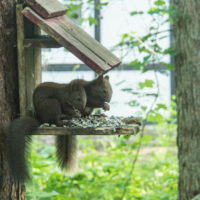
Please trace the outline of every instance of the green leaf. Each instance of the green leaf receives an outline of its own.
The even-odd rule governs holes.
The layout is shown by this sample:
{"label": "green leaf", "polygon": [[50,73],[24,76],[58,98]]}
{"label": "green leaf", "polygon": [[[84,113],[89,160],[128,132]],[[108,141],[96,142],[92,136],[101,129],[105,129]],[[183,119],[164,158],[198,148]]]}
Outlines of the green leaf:
{"label": "green leaf", "polygon": [[164,116],[161,114],[155,111],[151,111],[149,115],[148,116],[148,121],[153,122],[155,122],[160,123],[164,121]]}
{"label": "green leaf", "polygon": [[87,178],[86,174],[82,173],[80,173],[76,174],[73,178],[75,180],[80,180],[78,181],[83,180]]}
{"label": "green leaf", "polygon": [[152,37],[152,36],[151,32],[150,34],[148,34],[142,37],[141,40],[144,42],[148,40],[148,39]]}
{"label": "green leaf", "polygon": [[130,12],[131,17],[132,16],[139,15],[141,15],[145,13],[142,11],[134,11]]}
{"label": "green leaf", "polygon": [[98,24],[98,21],[93,17],[89,17],[88,19],[89,21],[90,26],[91,25]]}
{"label": "green leaf", "polygon": [[175,52],[174,47],[171,46],[171,47],[164,49],[163,54],[168,55],[168,54],[171,55],[175,55]]}
{"label": "green leaf", "polygon": [[144,112],[145,111],[147,110],[147,106],[141,106],[141,108]]}
{"label": "green leaf", "polygon": [[151,8],[148,10],[148,14],[158,14],[160,11],[160,9],[158,8]]}
{"label": "green leaf", "polygon": [[71,16],[72,18],[77,19],[79,18],[79,14],[77,13],[72,13]]}
{"label": "green leaf", "polygon": [[73,70],[75,71],[80,68],[80,64],[77,64],[73,66]]}
{"label": "green leaf", "polygon": [[163,65],[169,70],[174,70],[174,65],[169,63],[160,63]]}
{"label": "green leaf", "polygon": [[166,2],[163,0],[156,0],[154,3],[155,5],[160,6],[166,5]]}
{"label": "green leaf", "polygon": [[149,88],[153,88],[154,84],[154,81],[152,80],[147,80],[147,79],[143,82],[139,82],[139,87],[140,89],[144,89],[145,87]]}
{"label": "green leaf", "polygon": [[157,104],[156,107],[155,111],[156,110],[157,111],[161,109],[167,110],[167,106],[164,104]]}
{"label": "green leaf", "polygon": [[142,66],[144,65],[137,59],[133,60],[133,61],[129,63],[129,65],[136,69],[140,69],[141,65]]}
{"label": "green leaf", "polygon": [[106,2],[103,2],[105,3],[101,3],[96,6],[96,9],[101,10],[99,9],[104,9],[102,8],[106,6],[110,3]]}

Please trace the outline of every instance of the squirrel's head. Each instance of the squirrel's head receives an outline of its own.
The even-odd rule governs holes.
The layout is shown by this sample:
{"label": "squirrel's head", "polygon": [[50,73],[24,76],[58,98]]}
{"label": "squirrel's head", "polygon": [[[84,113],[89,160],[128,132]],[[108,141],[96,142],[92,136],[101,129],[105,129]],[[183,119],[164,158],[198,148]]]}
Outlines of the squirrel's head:
{"label": "squirrel's head", "polygon": [[98,78],[91,82],[87,91],[88,100],[87,104],[91,106],[92,107],[101,107],[105,102],[109,103],[111,99],[112,95],[112,88],[109,81],[109,76],[107,76],[103,77],[102,75],[98,77]]}
{"label": "squirrel's head", "polygon": [[85,90],[82,86],[75,84],[71,84],[70,87],[70,95],[68,95],[67,100],[68,103],[73,106],[80,111],[84,110],[85,106],[86,106],[87,98]]}

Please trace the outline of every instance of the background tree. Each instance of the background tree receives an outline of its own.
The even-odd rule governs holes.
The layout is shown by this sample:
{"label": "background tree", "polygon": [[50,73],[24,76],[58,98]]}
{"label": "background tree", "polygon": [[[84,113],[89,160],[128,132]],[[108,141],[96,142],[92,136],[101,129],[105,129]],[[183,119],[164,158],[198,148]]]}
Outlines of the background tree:
{"label": "background tree", "polygon": [[179,179],[179,200],[187,200],[192,198],[197,195],[200,191],[200,127],[200,53],[200,28],[199,17],[200,2],[191,0],[174,0],[177,15],[176,15],[174,27],[175,33],[175,39],[176,53],[175,60],[176,82],[177,88],[176,92],[177,98],[178,124],[178,134],[177,141],[178,147],[179,169],[180,174]]}
{"label": "background tree", "polygon": [[0,200],[6,200],[10,199],[15,200],[20,200],[25,199],[24,194],[24,187],[20,185],[14,185],[10,177],[6,160],[5,139],[6,135],[5,135],[3,130],[5,126],[11,119],[15,118],[19,110],[18,87],[17,61],[16,31],[15,16],[15,0],[1,0],[0,3]]}

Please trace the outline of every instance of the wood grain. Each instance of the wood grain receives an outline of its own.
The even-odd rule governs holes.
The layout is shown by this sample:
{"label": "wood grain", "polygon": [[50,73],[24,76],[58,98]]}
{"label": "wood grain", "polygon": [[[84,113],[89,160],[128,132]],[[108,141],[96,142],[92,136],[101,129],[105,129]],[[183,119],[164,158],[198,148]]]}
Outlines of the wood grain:
{"label": "wood grain", "polygon": [[121,62],[119,58],[118,58],[100,43],[96,40],[92,38],[91,37],[91,36],[80,27],[77,25],[71,20],[66,16],[62,18],[58,18],[59,22],[59,23],[63,28],[64,29],[79,41],[85,45],[89,49],[93,52],[108,64],[112,67],[118,66]]}
{"label": "wood grain", "polygon": [[12,0],[0,0],[0,200],[25,200],[25,186],[21,184],[15,184],[12,178],[8,164],[7,140],[7,136],[5,131],[5,127],[10,123],[10,121],[17,117],[19,112],[18,78],[17,49],[17,33],[16,26],[17,28],[16,19],[16,8],[15,10],[16,1]]}
{"label": "wood grain", "polygon": [[127,126],[115,127],[106,127],[88,128],[81,128],[77,127],[73,128],[65,127],[46,127],[40,128],[32,134],[35,135],[134,135],[138,133],[140,129],[140,126],[138,125],[125,125]]}
{"label": "wood grain", "polygon": [[17,41],[18,59],[18,72],[19,86],[19,90],[20,108],[20,114],[22,115],[26,115],[27,100],[26,87],[26,74],[25,55],[23,42],[24,38],[24,21],[23,16],[21,13],[23,9],[22,5],[21,4],[17,4],[19,5],[16,5],[16,13],[17,31]]}
{"label": "wood grain", "polygon": [[58,1],[56,0],[28,0],[27,2],[38,14],[44,18],[49,18],[63,15],[65,14],[67,10],[66,6],[65,6]]}
{"label": "wood grain", "polygon": [[30,8],[25,8],[22,13],[31,21],[36,24],[53,38],[60,44],[61,44],[75,55],[87,65],[91,68],[96,72],[102,74],[110,70],[114,67],[120,64],[120,60],[99,43],[96,41],[79,27],[68,21],[71,21],[65,16],[61,16],[45,20],[38,15]]}

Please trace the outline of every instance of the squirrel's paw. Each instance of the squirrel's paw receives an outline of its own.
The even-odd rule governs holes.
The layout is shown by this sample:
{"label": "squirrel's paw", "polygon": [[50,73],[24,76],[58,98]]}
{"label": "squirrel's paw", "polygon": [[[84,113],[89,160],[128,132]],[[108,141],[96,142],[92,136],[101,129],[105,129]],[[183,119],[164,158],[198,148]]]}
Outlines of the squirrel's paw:
{"label": "squirrel's paw", "polygon": [[104,103],[103,105],[103,109],[106,111],[110,110],[110,105],[108,103]]}
{"label": "squirrel's paw", "polygon": [[82,116],[80,111],[78,109],[74,109],[75,113],[75,116],[73,116],[78,118]]}

